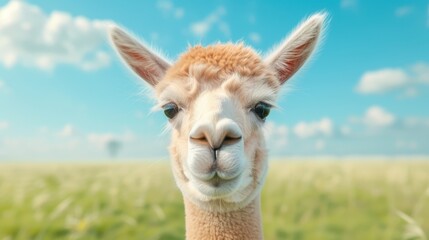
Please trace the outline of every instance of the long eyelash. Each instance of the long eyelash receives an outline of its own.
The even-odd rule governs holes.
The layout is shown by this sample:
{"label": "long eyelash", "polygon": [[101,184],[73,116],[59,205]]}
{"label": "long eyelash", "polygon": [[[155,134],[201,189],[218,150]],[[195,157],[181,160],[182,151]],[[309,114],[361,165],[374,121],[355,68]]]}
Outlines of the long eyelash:
{"label": "long eyelash", "polygon": [[271,101],[260,101],[266,104],[271,108],[278,108],[278,107],[275,102]]}
{"label": "long eyelash", "polygon": [[[174,101],[162,101],[164,102],[159,102],[159,103],[152,107],[150,111],[152,112],[161,111],[163,110],[164,106],[170,103],[174,103]],[[177,104],[179,107],[180,109],[181,107]]]}
{"label": "long eyelash", "polygon": [[275,109],[279,107],[272,101],[268,101],[262,100],[260,101],[258,101],[248,106],[247,109],[249,109],[249,111],[255,107],[255,105],[259,103],[260,102],[261,102],[268,105],[270,108],[274,108]]}

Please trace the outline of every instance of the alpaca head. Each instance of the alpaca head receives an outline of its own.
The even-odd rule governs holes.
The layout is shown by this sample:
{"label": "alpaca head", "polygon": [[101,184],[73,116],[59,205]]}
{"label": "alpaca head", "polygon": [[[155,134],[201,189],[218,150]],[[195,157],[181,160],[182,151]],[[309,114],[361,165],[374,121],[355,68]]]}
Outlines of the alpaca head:
{"label": "alpaca head", "polygon": [[172,64],[118,28],[112,28],[111,39],[119,54],[132,70],[143,79],[155,90],[159,108],[163,110],[172,129],[172,142],[170,148],[175,179],[185,198],[202,208],[214,211],[226,211],[244,207],[258,195],[263,184],[267,170],[267,162],[263,131],[264,122],[275,102],[279,89],[304,63],[314,50],[321,35],[326,14],[314,14],[305,21],[282,43],[263,59],[256,52],[242,44],[217,44],[206,47],[198,46],[191,48]]}

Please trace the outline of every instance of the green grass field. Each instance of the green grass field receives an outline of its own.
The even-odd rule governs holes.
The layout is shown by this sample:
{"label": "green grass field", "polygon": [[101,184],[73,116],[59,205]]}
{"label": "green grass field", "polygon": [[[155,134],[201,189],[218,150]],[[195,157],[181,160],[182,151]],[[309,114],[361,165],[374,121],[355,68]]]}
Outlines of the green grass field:
{"label": "green grass field", "polygon": [[[15,239],[184,239],[184,218],[182,201],[180,192],[176,188],[168,164],[164,163],[85,164],[0,164],[0,240]],[[273,161],[262,195],[262,208],[265,239],[357,239],[361,240],[376,239],[426,239],[429,234],[429,161],[411,161],[303,161],[299,162]]]}

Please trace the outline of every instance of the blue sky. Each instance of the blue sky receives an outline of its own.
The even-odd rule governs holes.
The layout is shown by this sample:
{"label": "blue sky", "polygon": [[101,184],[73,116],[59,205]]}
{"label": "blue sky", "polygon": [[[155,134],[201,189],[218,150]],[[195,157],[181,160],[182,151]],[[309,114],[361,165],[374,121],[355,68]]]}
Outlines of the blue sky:
{"label": "blue sky", "polygon": [[290,81],[279,101],[280,107],[269,116],[266,129],[271,156],[344,156],[355,155],[374,156],[429,155],[429,149],[429,16],[429,3],[425,1],[368,1],[352,0],[330,1],[277,1],[269,4],[265,1],[125,1],[0,1],[0,160],[62,160],[107,159],[106,143],[115,140],[122,144],[118,157],[124,159],[167,158],[168,133],[161,134],[166,121],[162,113],[149,113],[154,101],[142,94],[141,82],[124,67],[108,44],[105,31],[109,24],[118,23],[174,59],[190,45],[200,43],[205,45],[219,41],[244,41],[262,53],[266,52],[283,38],[305,17],[324,9],[331,16],[325,40],[315,57]]}

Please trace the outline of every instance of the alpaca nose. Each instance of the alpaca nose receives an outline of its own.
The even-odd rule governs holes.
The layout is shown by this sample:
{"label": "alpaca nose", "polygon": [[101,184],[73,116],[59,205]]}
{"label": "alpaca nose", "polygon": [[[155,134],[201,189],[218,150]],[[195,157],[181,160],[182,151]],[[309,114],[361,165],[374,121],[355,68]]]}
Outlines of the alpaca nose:
{"label": "alpaca nose", "polygon": [[192,129],[190,133],[190,141],[195,144],[207,146],[211,148],[216,152],[222,147],[228,145],[232,145],[239,142],[242,138],[242,134],[240,128],[235,122],[230,119],[223,119],[214,124],[210,122],[205,122],[197,123]]}

